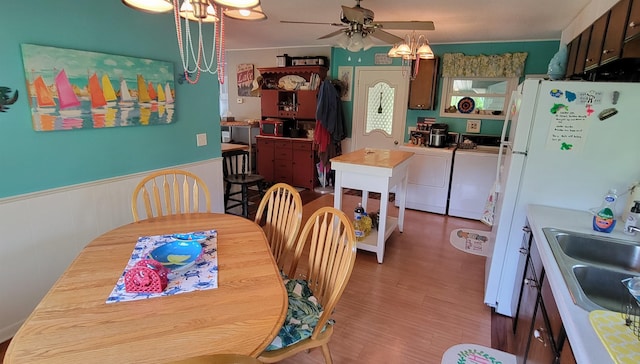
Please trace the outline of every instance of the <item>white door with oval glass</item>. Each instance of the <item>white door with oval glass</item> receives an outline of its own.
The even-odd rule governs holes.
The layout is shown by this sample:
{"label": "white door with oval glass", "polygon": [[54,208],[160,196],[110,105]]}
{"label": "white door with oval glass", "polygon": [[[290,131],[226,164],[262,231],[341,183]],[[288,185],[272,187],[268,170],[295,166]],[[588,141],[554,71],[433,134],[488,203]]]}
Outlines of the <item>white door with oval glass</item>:
{"label": "white door with oval glass", "polygon": [[403,76],[401,67],[356,67],[354,105],[352,130],[353,150],[364,148],[394,149],[403,144],[406,119],[408,96],[409,79]]}

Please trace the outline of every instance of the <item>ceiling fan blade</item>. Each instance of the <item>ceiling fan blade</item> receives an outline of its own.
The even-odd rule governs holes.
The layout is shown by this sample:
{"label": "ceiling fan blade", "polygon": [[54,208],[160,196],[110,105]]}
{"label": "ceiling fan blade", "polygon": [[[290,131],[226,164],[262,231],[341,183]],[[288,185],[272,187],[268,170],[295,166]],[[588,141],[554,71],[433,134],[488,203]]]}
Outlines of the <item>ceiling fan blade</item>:
{"label": "ceiling fan blade", "polygon": [[435,30],[434,22],[430,21],[380,21],[375,24],[385,29],[411,30]]}
{"label": "ceiling fan blade", "polygon": [[384,31],[380,29],[376,29],[376,30],[370,33],[369,35],[377,38],[387,43],[392,44],[398,43],[402,41],[403,41],[403,39],[392,34]]}
{"label": "ceiling fan blade", "polygon": [[350,22],[355,22],[361,24],[365,23],[364,22],[364,16],[363,12],[358,10],[357,8],[353,8],[346,6],[342,5],[342,9],[343,17],[347,19]]}
{"label": "ceiling fan blade", "polygon": [[322,25],[341,26],[341,27],[345,25],[344,24],[338,23],[325,23],[317,22],[297,21],[290,21],[283,20],[279,21],[282,23],[297,24],[303,24]]}
{"label": "ceiling fan blade", "polygon": [[339,30],[325,35],[321,37],[317,38],[318,40],[323,39],[330,38],[340,34],[344,32],[344,30]]}

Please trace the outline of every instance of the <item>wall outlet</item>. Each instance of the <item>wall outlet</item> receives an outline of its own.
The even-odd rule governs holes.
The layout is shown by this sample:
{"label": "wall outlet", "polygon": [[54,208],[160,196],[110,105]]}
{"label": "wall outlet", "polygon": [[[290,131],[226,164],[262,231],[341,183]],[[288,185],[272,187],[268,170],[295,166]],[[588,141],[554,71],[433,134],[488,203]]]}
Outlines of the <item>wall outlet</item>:
{"label": "wall outlet", "polygon": [[411,135],[411,132],[416,131],[416,127],[408,127],[408,134]]}
{"label": "wall outlet", "polygon": [[242,97],[238,97],[237,99],[237,103],[240,104],[241,104],[245,101],[244,100]]}
{"label": "wall outlet", "polygon": [[471,133],[480,133],[481,124],[481,120],[467,120],[466,131],[466,132]]}
{"label": "wall outlet", "polygon": [[207,135],[206,133],[196,134],[197,144],[198,147],[207,145]]}

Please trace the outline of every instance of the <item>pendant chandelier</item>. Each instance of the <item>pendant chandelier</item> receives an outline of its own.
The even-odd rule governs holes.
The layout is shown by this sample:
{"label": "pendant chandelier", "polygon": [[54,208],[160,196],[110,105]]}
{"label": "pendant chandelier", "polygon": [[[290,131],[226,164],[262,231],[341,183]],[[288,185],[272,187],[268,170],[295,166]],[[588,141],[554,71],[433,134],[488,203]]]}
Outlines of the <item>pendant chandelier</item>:
{"label": "pendant chandelier", "polygon": [[[260,0],[121,0],[124,4],[137,10],[153,13],[163,13],[173,10],[177,42],[182,62],[185,81],[194,84],[198,82],[201,72],[217,74],[219,83],[224,84],[225,48],[225,17],[242,20],[262,20],[267,18],[260,5]],[[203,28],[207,23],[211,23],[213,29],[212,42],[210,52],[205,51],[206,47],[204,43]],[[197,43],[192,35],[192,27],[197,28]]]}
{"label": "pendant chandelier", "polygon": [[420,59],[431,59],[435,58],[434,54],[425,35],[417,35],[415,31],[405,36],[404,42],[395,45],[388,51],[388,56],[392,58],[402,58],[402,72],[405,77],[409,76],[412,81],[418,76]]}

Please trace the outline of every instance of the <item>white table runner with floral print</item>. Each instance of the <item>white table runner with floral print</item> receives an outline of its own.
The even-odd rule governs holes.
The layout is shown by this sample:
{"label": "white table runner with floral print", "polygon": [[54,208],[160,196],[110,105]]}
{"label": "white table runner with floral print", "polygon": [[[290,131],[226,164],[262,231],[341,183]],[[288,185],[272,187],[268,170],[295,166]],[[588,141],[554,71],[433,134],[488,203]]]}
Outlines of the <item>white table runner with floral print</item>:
{"label": "white table runner with floral print", "polygon": [[191,267],[176,271],[169,271],[167,287],[161,293],[141,293],[125,292],[124,275],[139,261],[147,258],[152,250],[162,245],[176,240],[173,234],[139,237],[128,263],[106,302],[109,303],[129,301],[180,294],[192,291],[214,289],[218,287],[217,237],[217,230],[207,230],[209,231],[190,232],[184,234],[202,234],[208,237],[202,242],[203,250],[202,254]]}

